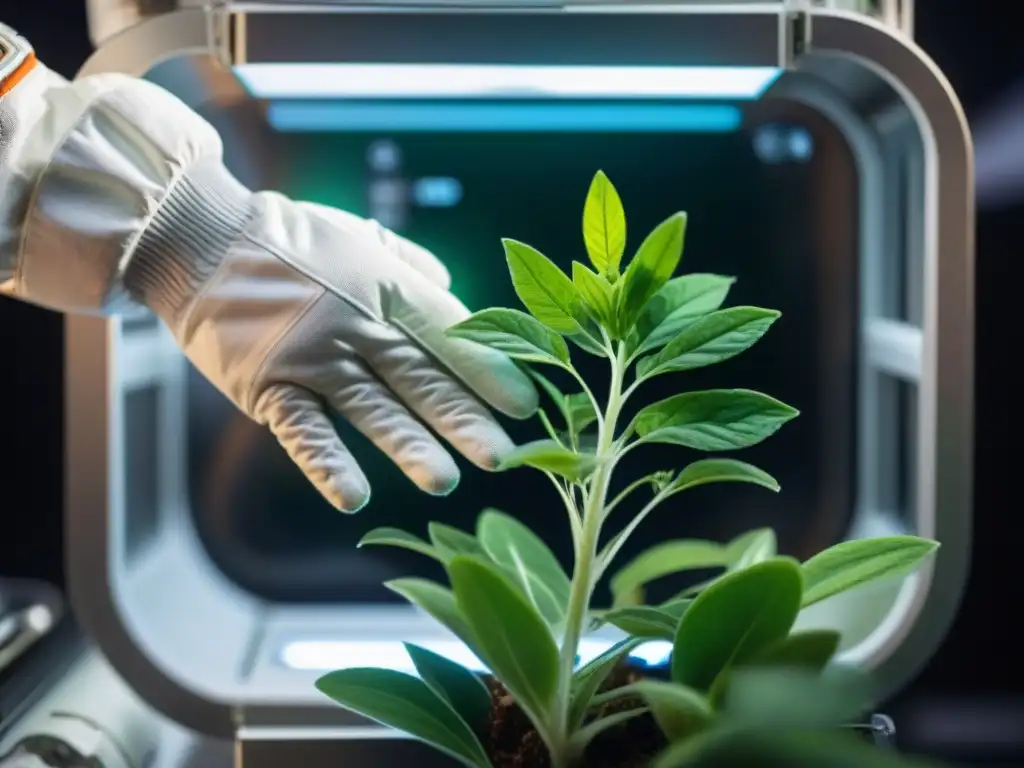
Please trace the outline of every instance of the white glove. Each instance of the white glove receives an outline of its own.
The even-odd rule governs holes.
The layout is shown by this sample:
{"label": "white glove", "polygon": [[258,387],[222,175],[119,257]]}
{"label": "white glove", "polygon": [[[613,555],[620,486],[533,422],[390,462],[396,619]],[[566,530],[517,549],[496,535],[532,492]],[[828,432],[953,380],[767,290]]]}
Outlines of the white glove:
{"label": "white glove", "polygon": [[367,479],[332,427],[328,414],[335,409],[386,453],[418,487],[431,494],[447,494],[458,484],[459,470],[432,430],[477,466],[490,469],[513,444],[483,403],[511,417],[526,418],[537,408],[537,394],[531,382],[507,357],[471,343],[446,337],[443,331],[469,314],[448,289],[448,272],[431,254],[376,224],[333,209],[292,201],[276,193],[250,193],[222,166],[220,139],[212,128],[173,96],[151,84],[118,76],[102,76],[73,84],[87,99],[42,171],[24,223],[13,293],[64,311],[108,311],[123,289],[162,317],[193,364],[246,414],[270,428],[293,460],[332,504],[345,511],[359,510],[371,496]]}
{"label": "white glove", "polygon": [[366,478],[331,426],[326,407],[334,408],[387,454],[420,489],[433,494],[448,494],[458,482],[458,468],[428,426],[476,465],[490,470],[513,444],[474,393],[501,412],[522,419],[536,409],[536,391],[523,373],[505,356],[445,336],[445,329],[468,315],[466,308],[448,292],[448,273],[432,255],[377,225],[336,210],[293,202],[273,192],[250,196],[217,164],[198,166],[174,189],[164,208],[178,208],[164,226],[149,228],[126,275],[126,282],[166,321],[191,361],[247,414],[269,426],[294,461],[336,507],[353,512],[367,502],[370,492]]}

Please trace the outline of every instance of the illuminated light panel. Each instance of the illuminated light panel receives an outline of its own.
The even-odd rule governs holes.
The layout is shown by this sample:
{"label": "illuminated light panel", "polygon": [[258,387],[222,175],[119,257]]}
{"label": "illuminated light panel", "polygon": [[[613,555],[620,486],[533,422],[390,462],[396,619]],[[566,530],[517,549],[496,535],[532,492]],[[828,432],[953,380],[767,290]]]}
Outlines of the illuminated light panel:
{"label": "illuminated light panel", "polygon": [[603,133],[612,132],[729,132],[740,128],[743,118],[740,108],[726,105],[650,104],[573,104],[569,103],[531,104],[402,103],[300,102],[279,101],[270,104],[267,114],[268,123],[279,132],[353,131],[464,132],[499,132],[508,133],[541,132]]}
{"label": "illuminated light panel", "polygon": [[457,179],[449,177],[426,177],[414,181],[412,196],[415,204],[421,207],[433,208],[452,207],[460,202],[463,194],[462,185]]}
{"label": "illuminated light panel", "polygon": [[742,100],[758,98],[778,77],[780,70],[772,67],[557,66],[505,65],[306,63],[256,63],[236,66],[235,73],[251,95],[266,99],[293,98],[318,99],[349,98],[560,98],[685,98]]}
{"label": "illuminated light panel", "polygon": [[[384,668],[414,674],[415,670],[402,643],[397,641],[296,640],[288,642],[282,649],[280,659],[285,666],[294,670],[324,672],[339,669],[362,667]],[[413,643],[477,672],[488,672],[481,661],[459,641],[441,639]],[[671,644],[663,641],[653,641],[638,647],[630,657],[649,666],[657,666],[667,663],[671,650]],[[585,664],[614,645],[612,640],[584,640],[580,647],[580,664]]]}

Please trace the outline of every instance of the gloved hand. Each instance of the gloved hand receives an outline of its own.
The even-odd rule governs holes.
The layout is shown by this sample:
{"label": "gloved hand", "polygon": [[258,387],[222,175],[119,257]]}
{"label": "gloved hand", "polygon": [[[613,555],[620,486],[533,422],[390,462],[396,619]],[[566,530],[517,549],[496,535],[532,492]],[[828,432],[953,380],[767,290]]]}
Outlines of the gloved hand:
{"label": "gloved hand", "polygon": [[247,414],[268,425],[294,461],[335,507],[357,511],[370,497],[367,479],[336,434],[327,413],[334,408],[387,454],[415,484],[430,494],[446,494],[456,486],[460,471],[430,429],[478,466],[490,469],[513,444],[480,400],[503,413],[522,419],[536,409],[536,393],[529,379],[504,355],[446,336],[444,331],[469,313],[448,290],[449,274],[431,254],[374,223],[330,208],[291,201],[276,193],[247,194],[219,165],[196,166],[172,192],[165,206],[178,207],[173,223],[148,231],[126,273],[126,282],[167,321],[188,358]]}
{"label": "gloved hand", "polygon": [[449,274],[431,254],[372,222],[322,206],[294,202],[275,192],[250,193],[221,164],[221,142],[213,128],[166,91],[144,82],[110,74],[75,82],[76,98],[63,97],[71,118],[54,121],[62,139],[46,159],[26,214],[13,284],[14,294],[65,311],[110,311],[118,294],[126,292],[161,316],[192,363],[246,414],[269,427],[293,460],[332,504],[345,511],[359,510],[371,496],[367,479],[334,430],[328,414],[335,409],[386,453],[418,487],[431,494],[446,494],[454,488],[460,475],[452,457],[432,431],[478,466],[491,469],[512,444],[486,406],[521,419],[535,411],[538,396],[531,382],[506,356],[443,334],[469,312],[448,290]]}

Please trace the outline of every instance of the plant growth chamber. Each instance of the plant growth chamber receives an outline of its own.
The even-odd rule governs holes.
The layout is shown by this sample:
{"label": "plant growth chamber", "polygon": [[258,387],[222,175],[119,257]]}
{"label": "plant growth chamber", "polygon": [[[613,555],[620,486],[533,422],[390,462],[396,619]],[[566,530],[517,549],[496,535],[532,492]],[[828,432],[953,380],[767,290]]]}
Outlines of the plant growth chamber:
{"label": "plant growth chamber", "polygon": [[[200,111],[223,132],[227,164],[243,182],[373,217],[437,253],[453,274],[453,290],[472,308],[514,304],[498,238],[528,241],[566,266],[582,252],[576,227],[587,183],[599,167],[620,187],[634,238],[675,209],[691,215],[683,269],[737,276],[729,302],[778,307],[784,317],[752,352],[726,365],[672,379],[672,387],[741,386],[762,389],[800,408],[804,415],[771,441],[743,455],[780,479],[782,493],[714,485],[682,496],[637,536],[637,548],[676,537],[726,539],[753,526],[775,527],[781,551],[805,558],[844,538],[910,532],[941,540],[941,554],[929,568],[903,581],[866,588],[808,610],[801,623],[843,629],[845,660],[868,666],[894,693],[928,660],[954,617],[967,570],[970,532],[973,334],[973,173],[971,140],[959,103],[944,76],[912,40],[912,5],[827,2],[628,4],[574,2],[350,4],[338,2],[183,2],[166,6],[93,4],[90,23],[99,48],[81,71],[144,74]],[[348,742],[353,766],[383,758],[361,740],[380,734],[320,696],[312,683],[323,671],[344,666],[408,666],[401,639],[462,659],[467,652],[426,618],[379,587],[386,578],[433,573],[414,554],[353,547],[364,532],[384,524],[422,531],[430,519],[470,528],[479,510],[492,505],[519,516],[568,556],[568,537],[551,493],[528,472],[489,476],[466,467],[460,488],[445,500],[423,496],[368,445],[339,425],[372,480],[374,499],[358,516],[341,516],[323,504],[269,435],[241,415],[191,369],[157,320],[142,311],[119,320],[67,319],[67,510],[69,577],[73,609],[101,652],[136,695],[164,716],[204,735],[293,750],[303,741]],[[518,440],[538,435],[529,422],[510,426]],[[638,653],[657,665],[665,650],[651,645]],[[616,638],[593,637],[590,653]]]}

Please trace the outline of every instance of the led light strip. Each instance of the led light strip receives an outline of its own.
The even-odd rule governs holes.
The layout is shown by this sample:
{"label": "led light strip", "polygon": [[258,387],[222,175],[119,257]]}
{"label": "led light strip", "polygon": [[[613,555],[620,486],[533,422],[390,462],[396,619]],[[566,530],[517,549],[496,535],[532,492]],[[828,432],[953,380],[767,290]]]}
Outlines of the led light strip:
{"label": "led light strip", "polygon": [[[325,672],[330,670],[363,667],[383,668],[415,674],[415,670],[402,643],[393,641],[296,640],[285,644],[281,651],[280,660],[286,667],[299,671]],[[478,672],[486,672],[486,668],[465,645],[455,640],[424,640],[415,644]],[[653,640],[635,650],[630,656],[645,665],[656,666],[666,663],[671,652],[671,643]],[[580,663],[586,663],[614,645],[614,640],[583,640],[580,649]]]}
{"label": "led light strip", "polygon": [[286,64],[256,63],[235,66],[235,74],[254,97],[269,99],[292,98],[319,99],[350,98],[606,98],[623,99],[682,98],[747,100],[758,98],[778,77],[780,69],[767,67],[560,66],[506,65],[303,63]]}
{"label": "led light strip", "polygon": [[306,102],[278,101],[269,105],[267,119],[271,127],[282,132],[354,131],[394,132],[491,132],[514,133],[533,132],[610,133],[614,132],[639,133],[729,132],[738,129],[742,123],[742,113],[737,107],[725,105],[647,104],[507,104],[482,103],[476,104],[401,103]]}

